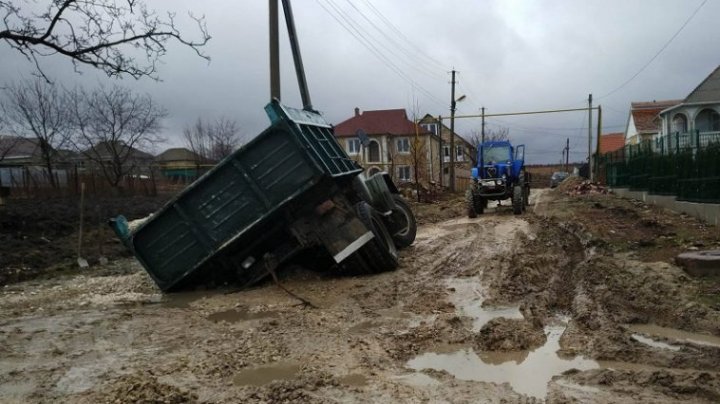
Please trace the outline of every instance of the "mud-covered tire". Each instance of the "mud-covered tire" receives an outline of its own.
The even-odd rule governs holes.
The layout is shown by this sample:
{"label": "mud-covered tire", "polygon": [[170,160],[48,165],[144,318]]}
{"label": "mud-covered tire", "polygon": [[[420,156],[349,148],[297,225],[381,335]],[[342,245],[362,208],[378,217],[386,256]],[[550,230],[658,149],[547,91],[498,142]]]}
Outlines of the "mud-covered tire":
{"label": "mud-covered tire", "polygon": [[466,191],[465,200],[465,205],[467,213],[468,218],[475,218],[477,217],[477,213],[475,209],[475,205],[472,191],[473,190],[469,189]]}
{"label": "mud-covered tire", "polygon": [[[392,238],[396,247],[400,249],[410,246],[414,241],[416,237],[417,227],[416,219],[412,210],[405,200],[399,194],[393,194],[393,198],[396,207],[391,216],[393,222],[398,224],[397,228],[392,229]],[[391,230],[389,226],[387,230]]]}
{"label": "mud-covered tire", "polygon": [[487,206],[487,200],[480,196],[474,194],[473,199],[473,203],[475,210],[477,214],[483,214],[484,210]]}
{"label": "mud-covered tire", "polygon": [[513,188],[512,202],[513,212],[516,216],[517,215],[521,214],[524,209],[523,195],[524,193],[522,187],[516,184]]}
{"label": "mud-covered tire", "polygon": [[356,212],[359,218],[374,235],[373,239],[369,241],[359,249],[360,255],[369,268],[369,272],[384,272],[394,270],[398,265],[398,252],[391,235],[387,229],[380,214],[366,202],[362,201],[355,205]]}

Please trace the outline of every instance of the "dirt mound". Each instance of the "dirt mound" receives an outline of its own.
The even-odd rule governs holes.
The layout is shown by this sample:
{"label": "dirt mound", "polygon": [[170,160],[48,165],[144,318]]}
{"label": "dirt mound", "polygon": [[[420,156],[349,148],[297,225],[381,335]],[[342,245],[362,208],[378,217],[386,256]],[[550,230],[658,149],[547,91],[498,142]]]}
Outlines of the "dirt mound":
{"label": "dirt mound", "polygon": [[556,189],[558,192],[565,193],[585,181],[582,177],[575,175],[571,175],[564,180],[558,185]]}
{"label": "dirt mound", "polygon": [[523,319],[516,319],[496,318],[485,324],[475,338],[475,348],[484,351],[522,351],[535,349],[545,343],[546,337],[542,327],[538,327]]}

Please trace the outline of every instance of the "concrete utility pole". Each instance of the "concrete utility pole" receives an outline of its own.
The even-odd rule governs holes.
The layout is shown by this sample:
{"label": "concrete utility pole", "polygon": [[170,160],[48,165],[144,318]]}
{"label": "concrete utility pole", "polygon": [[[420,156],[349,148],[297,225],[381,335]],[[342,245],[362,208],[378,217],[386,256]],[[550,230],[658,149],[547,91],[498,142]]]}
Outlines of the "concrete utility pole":
{"label": "concrete utility pole", "polygon": [[485,107],[482,107],[481,110],[481,143],[484,143],[485,141]]}
{"label": "concrete utility pole", "polygon": [[270,84],[271,100],[274,98],[281,99],[280,86],[279,52],[279,36],[278,17],[279,13],[278,6],[278,0],[269,0],[269,36],[270,58]]}
{"label": "concrete utility pole", "polygon": [[443,151],[443,147],[442,130],[443,132],[442,116],[438,116],[438,123],[439,127],[438,131],[439,135],[439,151],[438,155],[439,159],[439,171],[440,169],[439,184],[441,188],[443,184],[444,171],[443,168],[443,158],[444,160]]}
{"label": "concrete utility pole", "polygon": [[451,105],[450,109],[451,113],[450,134],[450,168],[449,185],[451,192],[455,192],[455,169],[454,164],[455,160],[454,131],[454,126],[456,105],[455,94],[456,75],[456,71],[453,69],[451,73],[452,74],[451,89]]}
{"label": "concrete utility pole", "polygon": [[589,94],[588,103],[588,170],[589,178],[592,182],[593,179],[592,160],[592,94]]}
{"label": "concrete utility pole", "polygon": [[566,139],[565,155],[565,171],[568,172],[569,168],[569,138]]}
{"label": "concrete utility pole", "polygon": [[598,110],[597,130],[596,151],[595,172],[595,177],[598,177],[600,173],[599,171],[600,167],[600,149],[602,125],[602,110],[599,104],[597,108]]}

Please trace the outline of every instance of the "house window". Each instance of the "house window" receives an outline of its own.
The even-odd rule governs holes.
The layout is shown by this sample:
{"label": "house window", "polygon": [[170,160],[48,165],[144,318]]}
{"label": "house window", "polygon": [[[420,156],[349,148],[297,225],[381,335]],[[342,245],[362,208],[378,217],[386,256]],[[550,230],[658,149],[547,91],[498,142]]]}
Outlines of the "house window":
{"label": "house window", "polygon": [[398,174],[398,179],[401,181],[410,181],[411,179],[411,167],[409,166],[398,166],[397,170]]}
{"label": "house window", "polygon": [[407,137],[402,137],[404,138],[398,138],[396,141],[396,148],[398,153],[401,153],[406,154],[410,152],[410,148],[409,141]]}
{"label": "house window", "polygon": [[684,114],[678,114],[673,117],[672,122],[672,132],[686,133],[687,131],[687,119]]}
{"label": "house window", "polygon": [[420,126],[427,131],[436,135],[438,134],[438,125],[434,123],[432,124],[421,124]]}
{"label": "house window", "polygon": [[371,140],[368,146],[368,162],[380,162],[380,149],[379,144],[376,140]]}
{"label": "house window", "polygon": [[443,161],[445,162],[449,162],[450,160],[450,149],[448,145],[444,145],[443,148]]}
{"label": "house window", "polygon": [[711,132],[720,131],[720,114],[712,109],[704,109],[699,113],[695,119],[695,128],[703,132]]}
{"label": "house window", "polygon": [[356,138],[352,139],[349,139],[345,142],[347,142],[347,146],[348,154],[353,155],[359,154],[360,152],[360,140]]}
{"label": "house window", "polygon": [[464,161],[464,147],[461,145],[456,145],[456,157],[455,161],[459,162]]}

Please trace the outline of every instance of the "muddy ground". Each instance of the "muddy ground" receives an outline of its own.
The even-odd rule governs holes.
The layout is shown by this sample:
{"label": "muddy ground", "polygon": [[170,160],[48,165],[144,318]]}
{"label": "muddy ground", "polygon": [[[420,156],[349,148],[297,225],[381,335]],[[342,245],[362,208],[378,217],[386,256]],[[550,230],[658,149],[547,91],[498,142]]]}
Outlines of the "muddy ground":
{"label": "muddy ground", "polygon": [[686,249],[719,247],[718,230],[693,219],[609,195],[567,196],[561,190],[535,192],[528,213],[515,217],[507,206],[492,208],[475,220],[463,217],[461,198],[416,206],[421,224],[415,244],[402,252],[399,270],[375,276],[333,277],[297,267],[284,271],[282,283],[318,307],[305,307],[271,283],[243,292],[216,290],[162,296],[134,260],[120,257],[86,271],[9,284],[0,290],[0,402],[58,402],[97,403],[152,402],[180,403],[289,402],[672,402],[718,402],[720,398],[720,279],[693,279],[671,263],[673,255]]}

